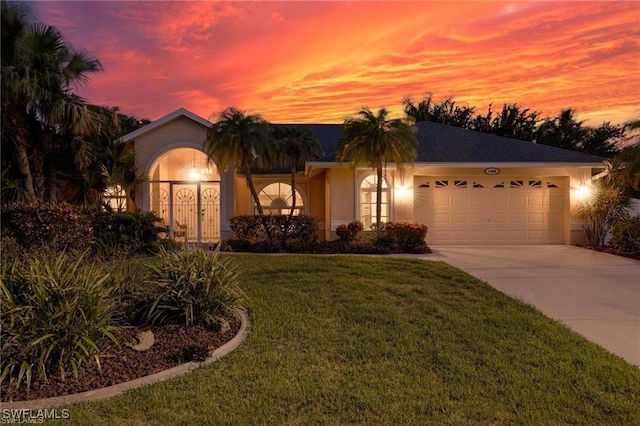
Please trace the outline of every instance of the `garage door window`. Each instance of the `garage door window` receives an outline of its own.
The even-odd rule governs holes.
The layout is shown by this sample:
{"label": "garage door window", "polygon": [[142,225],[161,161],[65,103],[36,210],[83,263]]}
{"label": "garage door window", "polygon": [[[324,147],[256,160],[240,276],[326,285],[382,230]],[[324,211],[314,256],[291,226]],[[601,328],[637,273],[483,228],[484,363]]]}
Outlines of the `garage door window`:
{"label": "garage door window", "polygon": [[[377,175],[368,175],[362,182],[360,186],[360,220],[367,229],[376,222]],[[381,222],[387,222],[389,219],[389,201],[390,195],[389,188],[386,181],[383,178],[382,182],[381,205]]]}

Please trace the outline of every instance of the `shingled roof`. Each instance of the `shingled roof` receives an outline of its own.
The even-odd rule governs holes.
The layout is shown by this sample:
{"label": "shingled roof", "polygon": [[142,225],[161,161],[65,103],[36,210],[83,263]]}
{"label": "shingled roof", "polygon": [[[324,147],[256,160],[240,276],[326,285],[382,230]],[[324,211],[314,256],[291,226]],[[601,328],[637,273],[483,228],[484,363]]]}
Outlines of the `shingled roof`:
{"label": "shingled roof", "polygon": [[[546,163],[599,164],[605,159],[601,157],[569,150],[478,132],[456,127],[430,122],[422,122],[417,124],[418,149],[416,163]],[[325,155],[312,162],[331,162],[336,161],[336,151],[337,143],[342,134],[342,126],[338,124],[310,124],[301,126],[309,127],[318,138]]]}

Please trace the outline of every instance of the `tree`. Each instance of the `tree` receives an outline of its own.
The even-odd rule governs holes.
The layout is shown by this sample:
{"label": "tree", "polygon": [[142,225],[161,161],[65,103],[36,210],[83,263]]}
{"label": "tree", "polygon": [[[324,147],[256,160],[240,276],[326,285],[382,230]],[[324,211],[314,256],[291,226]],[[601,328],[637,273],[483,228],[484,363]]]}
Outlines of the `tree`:
{"label": "tree", "polygon": [[323,155],[318,140],[309,129],[298,126],[281,126],[275,128],[275,137],[278,143],[279,162],[283,165],[290,164],[292,196],[292,204],[289,215],[292,216],[295,210],[296,204],[296,172],[305,166],[306,162],[319,157]]}
{"label": "tree", "polygon": [[593,128],[591,127],[587,128],[587,132],[584,139],[578,144],[578,149],[583,152],[608,158],[611,158],[617,154],[619,150],[618,146],[618,142],[624,138],[625,134],[624,126],[619,126],[613,125],[609,122],[605,122],[598,127]]}
{"label": "tree", "polygon": [[86,170],[90,172],[84,174],[85,186],[93,191],[91,199],[95,201],[101,200],[103,194],[108,187],[120,187],[125,193],[128,210],[135,210],[135,189],[136,185],[146,180],[147,176],[138,172],[135,166],[135,150],[133,142],[121,142],[121,137],[151,122],[147,119],[140,119],[120,113],[119,107],[91,106],[100,115],[101,121],[100,131],[92,136],[92,145],[98,149],[94,165]]}
{"label": "tree", "polygon": [[474,117],[471,123],[470,128],[477,131],[520,140],[531,141],[535,138],[536,130],[539,119],[539,113],[525,108],[525,110],[516,104],[504,104],[501,112],[494,117],[491,104],[489,106],[487,114],[483,116],[479,114]]}
{"label": "tree", "polygon": [[252,167],[256,164],[261,168],[269,168],[274,164],[276,155],[275,144],[271,136],[271,125],[259,115],[247,115],[243,112],[234,108],[228,108],[218,115],[218,120],[209,127],[204,145],[204,149],[210,160],[215,162],[221,170],[225,170],[230,166],[237,172],[244,174],[251,193],[260,216],[264,216],[262,207],[252,179]]}
{"label": "tree", "polygon": [[99,123],[97,118],[89,109],[85,101],[71,91],[88,82],[88,74],[102,70],[101,63],[87,52],[76,51],[64,41],[62,34],[53,26],[29,23],[29,12],[21,5],[2,1],[2,142],[4,154],[8,154],[12,161],[3,163],[3,167],[11,168],[16,163],[18,171],[3,169],[3,176],[9,172],[21,180],[31,202],[50,201],[55,200],[56,174],[55,152],[62,145],[72,142],[77,135],[84,135],[96,130]]}
{"label": "tree", "polygon": [[613,157],[618,151],[617,143],[625,138],[625,127],[612,125],[606,121],[598,127],[594,127],[584,126],[584,121],[577,121],[575,117],[575,110],[571,109],[561,110],[560,116],[552,118],[548,118],[539,126],[536,136],[536,142],[560,148],[583,152],[609,158]]}
{"label": "tree", "polygon": [[363,166],[375,169],[377,177],[376,200],[376,210],[377,236],[381,237],[381,201],[383,172],[389,162],[395,163],[400,170],[404,163],[412,163],[416,160],[417,150],[416,128],[406,121],[398,119],[391,120],[387,119],[388,111],[383,108],[378,111],[377,115],[368,109],[364,109],[359,112],[357,117],[350,117],[345,120],[343,126],[343,138],[339,141],[337,149],[339,162],[349,161],[353,167]]}
{"label": "tree", "polygon": [[575,117],[575,110],[571,109],[561,110],[560,116],[545,119],[538,129],[536,137],[537,143],[572,150],[578,150],[579,143],[585,138],[587,131],[583,126],[584,121],[577,121]]}
{"label": "tree", "polygon": [[428,93],[420,103],[415,104],[411,97],[406,97],[403,102],[405,114],[412,119],[416,123],[423,121],[428,121],[458,127],[469,128],[474,114],[474,107],[462,106],[457,105],[452,97],[447,98],[439,102],[433,102],[433,95]]}
{"label": "tree", "polygon": [[576,211],[578,218],[582,220],[588,244],[595,247],[603,247],[608,234],[618,222],[628,218],[628,208],[630,204],[629,191],[619,184],[619,175],[624,166],[618,159],[603,161],[604,171],[602,177],[594,181],[592,187],[593,195],[582,203]]}

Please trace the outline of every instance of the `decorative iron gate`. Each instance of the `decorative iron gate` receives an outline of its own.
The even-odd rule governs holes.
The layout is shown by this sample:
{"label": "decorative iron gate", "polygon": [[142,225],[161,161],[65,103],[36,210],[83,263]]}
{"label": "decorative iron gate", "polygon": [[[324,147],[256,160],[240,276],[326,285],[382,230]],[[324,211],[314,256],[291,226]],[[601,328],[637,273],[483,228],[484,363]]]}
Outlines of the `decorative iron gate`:
{"label": "decorative iron gate", "polygon": [[203,190],[201,196],[201,242],[207,242],[218,241],[220,238],[219,226],[220,220],[220,193],[216,188],[210,187]]}

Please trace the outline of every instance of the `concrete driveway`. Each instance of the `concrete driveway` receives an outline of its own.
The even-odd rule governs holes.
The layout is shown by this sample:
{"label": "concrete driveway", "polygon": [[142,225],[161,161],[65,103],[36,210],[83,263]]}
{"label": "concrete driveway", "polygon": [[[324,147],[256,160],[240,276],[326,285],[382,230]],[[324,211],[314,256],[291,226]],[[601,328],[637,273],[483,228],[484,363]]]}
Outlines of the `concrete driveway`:
{"label": "concrete driveway", "polygon": [[548,316],[559,321],[585,337],[636,366],[640,366],[640,261],[625,258],[572,246],[556,245],[537,246],[432,246],[433,253],[424,257],[431,260],[442,260],[488,282],[501,292],[537,307]]}

